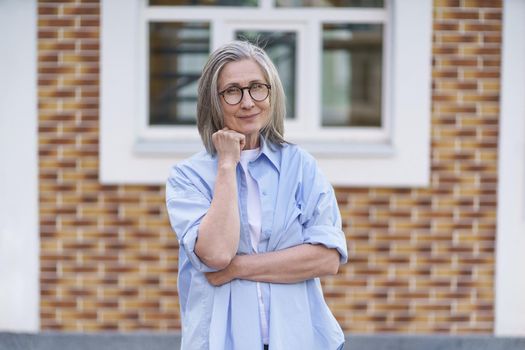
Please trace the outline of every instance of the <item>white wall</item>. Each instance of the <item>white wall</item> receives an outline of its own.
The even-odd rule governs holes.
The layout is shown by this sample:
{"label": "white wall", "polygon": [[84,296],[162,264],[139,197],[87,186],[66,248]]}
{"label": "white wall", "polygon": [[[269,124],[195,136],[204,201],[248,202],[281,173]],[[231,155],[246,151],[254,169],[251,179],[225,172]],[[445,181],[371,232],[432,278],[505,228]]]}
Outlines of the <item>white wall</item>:
{"label": "white wall", "polygon": [[0,0],[0,234],[0,330],[19,331],[37,331],[39,327],[39,253],[37,176],[37,149],[36,52],[36,0]]}
{"label": "white wall", "polygon": [[[391,131],[380,140],[370,141],[371,131],[327,130],[318,130],[296,125],[295,136],[286,124],[286,138],[308,150],[316,157],[323,172],[334,185],[368,187],[427,187],[430,180],[431,59],[432,27],[432,0],[403,0],[389,2],[392,6],[388,21],[392,23],[391,37],[387,42],[391,43],[391,58],[385,62],[391,68],[391,82],[386,90],[385,99],[391,100]],[[143,19],[142,0],[101,0],[101,63],[100,136],[100,180],[106,184],[164,184],[169,167],[203,148],[196,128],[144,128],[138,124],[146,119],[143,97],[147,96],[144,71],[146,47],[141,25]],[[175,11],[153,11],[159,20],[186,20],[191,19],[210,20],[214,25],[221,21],[233,25],[250,10],[208,10],[196,16],[197,9],[186,8]],[[303,26],[301,19],[290,20],[285,12],[274,12],[263,10],[258,15],[260,23],[284,23],[288,26]],[[313,44],[321,40],[317,31],[304,30],[310,36],[304,41]],[[310,118],[317,119],[318,102],[306,106]],[[218,32],[214,45],[223,43],[230,39]],[[310,102],[317,99],[317,93],[308,93],[304,99]],[[302,72],[311,77],[314,73],[306,71]],[[315,17],[315,13],[307,11],[308,16]],[[232,28],[225,25],[223,29]]]}
{"label": "white wall", "polygon": [[496,269],[495,331],[497,335],[514,336],[518,335],[525,336],[525,179],[525,22],[525,0],[505,0],[504,5],[501,107],[500,124],[499,165],[497,232]]}

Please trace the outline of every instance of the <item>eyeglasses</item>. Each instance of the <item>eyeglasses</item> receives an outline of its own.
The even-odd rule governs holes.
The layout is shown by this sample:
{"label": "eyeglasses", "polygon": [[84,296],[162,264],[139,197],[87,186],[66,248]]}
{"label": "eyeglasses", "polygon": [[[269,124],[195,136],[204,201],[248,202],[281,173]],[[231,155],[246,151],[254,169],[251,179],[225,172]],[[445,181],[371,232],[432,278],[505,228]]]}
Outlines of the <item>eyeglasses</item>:
{"label": "eyeglasses", "polygon": [[219,91],[219,95],[222,95],[226,103],[230,105],[235,105],[241,102],[244,94],[244,90],[248,90],[250,97],[255,101],[259,102],[263,101],[268,97],[271,86],[267,84],[261,83],[254,83],[249,86],[243,87],[231,86],[220,92]]}

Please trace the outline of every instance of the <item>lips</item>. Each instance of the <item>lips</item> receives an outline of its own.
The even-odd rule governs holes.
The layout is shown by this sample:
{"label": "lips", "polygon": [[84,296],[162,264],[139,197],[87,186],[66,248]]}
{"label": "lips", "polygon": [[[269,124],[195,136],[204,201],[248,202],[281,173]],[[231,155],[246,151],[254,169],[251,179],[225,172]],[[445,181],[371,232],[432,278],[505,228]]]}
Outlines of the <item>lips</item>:
{"label": "lips", "polygon": [[246,119],[253,118],[259,115],[261,113],[259,112],[257,113],[256,113],[248,115],[242,116],[238,116],[238,118],[242,119]]}

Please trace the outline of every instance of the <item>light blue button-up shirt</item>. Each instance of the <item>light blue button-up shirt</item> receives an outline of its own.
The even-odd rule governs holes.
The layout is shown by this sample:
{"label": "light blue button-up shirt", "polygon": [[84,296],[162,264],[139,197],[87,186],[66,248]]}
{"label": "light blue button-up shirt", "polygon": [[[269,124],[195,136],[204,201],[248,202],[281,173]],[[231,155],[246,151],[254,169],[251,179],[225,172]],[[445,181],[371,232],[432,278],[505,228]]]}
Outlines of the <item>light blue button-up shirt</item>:
{"label": "light blue button-up shirt", "polygon": [[[179,242],[179,273],[178,284],[182,321],[182,350],[241,350],[262,349],[256,282],[237,279],[218,287],[209,284],[203,272],[215,271],[203,263],[194,251],[200,223],[211,204],[217,171],[217,157],[201,152],[172,168],[166,189],[166,200],[170,220]],[[334,193],[333,188],[319,170],[313,157],[295,145],[276,146],[268,143],[261,136],[261,150],[257,158],[249,164],[248,170],[257,183],[260,192],[262,216],[261,238],[258,247],[260,253],[279,250],[303,244],[318,244],[337,249],[340,255],[340,262],[345,263],[348,257],[345,236],[341,229],[341,219]],[[345,335],[324,301],[319,279],[315,278],[297,283],[262,283],[263,298],[269,307],[269,349],[274,350],[331,350],[342,349]],[[254,254],[251,244],[246,208],[246,185],[242,167],[237,165],[237,178],[240,214],[240,242],[237,254]]]}

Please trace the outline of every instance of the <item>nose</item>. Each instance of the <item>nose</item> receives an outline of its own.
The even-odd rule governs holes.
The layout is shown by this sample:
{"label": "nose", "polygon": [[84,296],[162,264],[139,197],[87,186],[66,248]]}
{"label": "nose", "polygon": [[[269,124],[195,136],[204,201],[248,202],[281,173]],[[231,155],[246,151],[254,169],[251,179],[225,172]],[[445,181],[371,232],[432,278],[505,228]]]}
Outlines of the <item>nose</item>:
{"label": "nose", "polygon": [[254,106],[254,102],[247,90],[244,90],[244,92],[240,104],[241,102],[241,108],[245,109],[249,109],[253,107]]}

